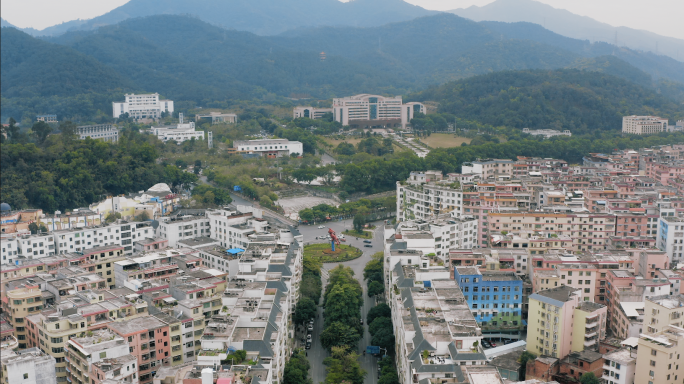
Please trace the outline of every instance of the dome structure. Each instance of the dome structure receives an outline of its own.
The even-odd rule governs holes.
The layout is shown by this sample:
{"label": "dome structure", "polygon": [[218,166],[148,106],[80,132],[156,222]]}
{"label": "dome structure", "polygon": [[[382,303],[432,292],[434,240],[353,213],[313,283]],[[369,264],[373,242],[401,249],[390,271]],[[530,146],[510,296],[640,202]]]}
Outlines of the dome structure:
{"label": "dome structure", "polygon": [[1,203],[0,206],[0,212],[7,212],[11,211],[11,206],[9,204],[5,203]]}

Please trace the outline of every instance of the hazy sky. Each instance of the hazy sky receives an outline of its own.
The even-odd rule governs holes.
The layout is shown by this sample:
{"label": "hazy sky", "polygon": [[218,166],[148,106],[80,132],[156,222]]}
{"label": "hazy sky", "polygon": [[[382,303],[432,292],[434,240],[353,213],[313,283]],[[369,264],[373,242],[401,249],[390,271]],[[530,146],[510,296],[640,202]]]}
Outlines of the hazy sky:
{"label": "hazy sky", "polygon": [[[684,39],[684,27],[682,23],[682,15],[684,15],[684,0],[537,0],[557,8],[562,8],[577,14],[589,17],[614,26],[624,26],[651,31],[663,35]],[[0,7],[2,17],[18,27],[31,27],[39,29],[75,19],[88,19],[105,13],[127,2],[129,0],[1,0]],[[483,6],[494,0],[404,0],[428,9],[443,10],[468,7],[472,5]]]}

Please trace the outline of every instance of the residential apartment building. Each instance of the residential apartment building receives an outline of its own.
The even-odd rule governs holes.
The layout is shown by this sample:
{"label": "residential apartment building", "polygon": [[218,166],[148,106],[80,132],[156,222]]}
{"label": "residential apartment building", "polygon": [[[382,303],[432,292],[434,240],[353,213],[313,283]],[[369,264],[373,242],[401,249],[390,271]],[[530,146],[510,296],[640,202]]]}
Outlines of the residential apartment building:
{"label": "residential apartment building", "polygon": [[632,348],[622,348],[603,354],[604,362],[602,379],[608,384],[634,384],[635,382],[637,352],[632,350]]}
{"label": "residential apartment building", "polygon": [[457,282],[448,278],[448,269],[443,267],[435,267],[423,269],[416,265],[407,263],[411,258],[409,254],[386,252],[386,268],[389,278],[386,288],[386,295],[392,311],[392,321],[397,344],[397,364],[400,384],[409,384],[428,379],[465,381],[466,369],[487,364],[481,344],[482,333]]}
{"label": "residential apartment building", "polygon": [[101,140],[114,143],[118,141],[119,135],[119,131],[117,126],[113,124],[100,124],[96,125],[79,126],[77,129],[77,134],[82,141],[87,137],[98,140]]}
{"label": "residential apartment building", "polygon": [[128,114],[129,117],[135,119],[156,119],[160,118],[162,113],[174,113],[174,104],[172,100],[164,100],[159,98],[159,93],[153,94],[126,94],[123,102],[112,102],[113,112],[113,117],[118,118],[124,114]]}
{"label": "residential apartment building", "polygon": [[403,103],[401,96],[391,97],[385,97],[377,95],[365,94],[358,95],[342,98],[334,98],[332,107],[333,119],[344,126],[348,126],[364,128],[369,127],[398,127],[405,128],[417,113],[426,113],[426,109],[423,104],[416,102]]}
{"label": "residential apartment building", "polygon": [[137,358],[137,363],[139,379],[140,384],[144,384],[151,383],[153,378],[152,371],[156,371],[160,367],[171,363],[170,329],[169,325],[153,316],[145,316],[129,320],[118,322],[108,324],[109,330],[118,335],[128,342],[129,349],[129,353]]}
{"label": "residential apartment building", "polygon": [[14,330],[14,335],[18,342],[18,349],[24,349],[28,348],[28,333],[26,317],[39,312],[43,309],[44,305],[42,299],[42,293],[40,289],[37,285],[24,285],[6,292],[6,300],[2,301],[3,312],[7,315],[7,320]]}
{"label": "residential apartment building", "polygon": [[606,307],[600,304],[581,301],[581,291],[567,286],[562,286],[534,293],[529,298],[527,350],[533,353],[562,358],[574,351],[580,351],[597,346],[599,340],[605,337],[607,312]]}
{"label": "residential apartment building", "polygon": [[679,327],[684,326],[684,295],[665,295],[649,297],[644,301],[644,311],[643,330],[649,334],[656,334],[663,330],[666,326],[671,325]]}
{"label": "residential apartment building", "polygon": [[156,235],[163,239],[168,240],[168,246],[173,248],[177,247],[179,241],[183,240],[187,240],[199,237],[209,237],[211,233],[209,219],[205,216],[187,216],[178,217],[174,216],[164,218],[159,220],[159,225],[156,230]]}
{"label": "residential apartment building", "polygon": [[659,218],[657,235],[656,240],[657,247],[661,250],[666,252],[670,262],[671,263],[675,264],[684,262],[684,217],[668,216]]}
{"label": "residential apartment building", "polygon": [[503,337],[517,339],[523,327],[522,314],[522,300],[523,282],[514,272],[488,271],[482,272],[477,268],[473,267],[454,267],[454,279],[461,289],[474,317],[480,326],[484,337]]}
{"label": "residential apartment building", "polygon": [[13,384],[17,383],[28,384],[55,384],[59,382],[56,378],[55,373],[55,359],[51,356],[44,353],[37,347],[18,351],[4,351],[0,357],[0,362],[2,366],[0,369],[0,383],[5,384]]}
{"label": "residential apartment building", "polygon": [[[74,384],[100,383],[112,375],[111,379],[118,378],[132,384],[139,382],[137,376],[138,371],[136,358],[129,354],[129,346],[124,338],[105,329],[96,331],[89,336],[72,338],[66,341],[65,356],[67,376],[67,381]],[[117,368],[112,367],[119,364]],[[119,373],[115,374],[116,369]]]}
{"label": "residential apartment building", "polygon": [[655,116],[642,116],[633,115],[629,116],[623,116],[622,131],[624,133],[641,135],[650,134],[654,134],[667,131],[668,125],[668,120]]}
{"label": "residential apartment building", "polygon": [[681,355],[684,354],[684,328],[668,325],[659,332],[651,334],[645,333],[639,336],[637,351],[635,375],[635,383],[671,384],[680,383],[684,374],[684,365],[679,364]]}
{"label": "residential apartment building", "polygon": [[509,180],[513,175],[513,168],[514,161],[503,159],[486,159],[462,164],[462,174],[474,174],[482,180]]}

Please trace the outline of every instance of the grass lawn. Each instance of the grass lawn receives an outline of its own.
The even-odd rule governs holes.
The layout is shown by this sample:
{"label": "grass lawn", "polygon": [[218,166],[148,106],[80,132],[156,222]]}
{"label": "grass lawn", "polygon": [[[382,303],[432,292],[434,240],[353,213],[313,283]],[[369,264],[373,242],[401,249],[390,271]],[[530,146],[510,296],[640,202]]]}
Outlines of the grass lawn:
{"label": "grass lawn", "polygon": [[463,137],[458,137],[453,134],[443,133],[433,133],[428,137],[422,137],[420,140],[424,143],[433,148],[452,147],[456,147],[460,146],[464,142],[469,144],[472,139]]}
{"label": "grass lawn", "polygon": [[332,145],[334,149],[335,148],[342,142],[346,142],[354,145],[355,146],[363,139],[359,138],[350,138],[342,140],[337,139],[333,139],[329,137],[321,137],[323,140]]}
{"label": "grass lawn", "polygon": [[338,252],[334,254],[327,254],[326,252],[330,251],[331,247],[330,243],[326,243],[324,244],[312,244],[304,246],[304,256],[312,256],[324,263],[335,262],[342,262],[356,259],[362,255],[362,251],[355,247],[342,244],[335,247]]}
{"label": "grass lawn", "polygon": [[348,236],[351,236],[359,238],[370,239],[373,237],[373,232],[369,231],[365,231],[365,230],[360,233],[355,231],[356,230],[344,230],[343,233],[344,234]]}

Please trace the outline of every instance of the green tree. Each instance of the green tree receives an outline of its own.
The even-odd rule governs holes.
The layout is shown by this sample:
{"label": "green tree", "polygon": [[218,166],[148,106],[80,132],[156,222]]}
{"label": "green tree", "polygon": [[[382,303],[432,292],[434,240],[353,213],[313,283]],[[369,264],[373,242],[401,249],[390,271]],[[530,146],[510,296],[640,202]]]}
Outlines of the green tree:
{"label": "green tree", "polygon": [[120,213],[118,212],[112,212],[110,211],[105,217],[105,222],[107,223],[111,223],[122,217]]}
{"label": "green tree", "polygon": [[62,140],[65,145],[71,144],[77,137],[77,128],[76,124],[70,121],[64,121],[59,124],[59,129],[61,132],[61,136]]}
{"label": "green tree", "polygon": [[306,356],[305,352],[300,349],[296,349],[291,357],[286,363],[284,369],[283,384],[312,384],[312,379],[308,377],[308,372],[310,368],[310,364]]}
{"label": "green tree", "polygon": [[598,377],[592,372],[583,373],[579,380],[581,384],[600,384],[600,381]]}
{"label": "green tree", "polygon": [[373,281],[369,283],[368,288],[368,296],[371,297],[382,294],[384,291],[384,286],[381,282],[375,281]]}
{"label": "green tree", "polygon": [[358,361],[359,355],[353,351],[349,351],[344,347],[332,347],[331,356],[326,358],[323,362],[326,368],[327,375],[324,384],[340,384],[344,383],[357,384],[363,384],[366,375],[366,371],[362,369]]}
{"label": "green tree", "polygon": [[393,329],[392,322],[391,318],[387,317],[377,317],[370,323],[369,324],[369,332],[371,335],[375,335],[380,329],[388,328],[389,329]]}
{"label": "green tree", "polygon": [[381,275],[383,271],[383,260],[384,256],[383,252],[377,252],[371,256],[371,260],[368,262],[364,268],[364,279],[368,279],[372,276],[379,272]]}
{"label": "green tree", "polygon": [[352,348],[357,344],[361,337],[355,326],[350,326],[341,322],[332,322],[322,331],[320,338],[322,346],[329,351],[334,347],[341,347]]}
{"label": "green tree", "polygon": [[355,230],[355,231],[360,232],[362,231],[365,224],[366,224],[366,220],[364,216],[359,213],[354,216],[353,221],[353,226]]}
{"label": "green tree", "polygon": [[38,121],[33,125],[31,129],[36,141],[41,145],[52,131],[52,127],[47,123],[43,121]]}
{"label": "green tree", "polygon": [[389,355],[393,355],[394,353],[395,338],[393,332],[393,328],[391,327],[389,328],[384,328],[377,330],[375,334],[371,337],[371,344],[386,349]]}
{"label": "green tree", "polygon": [[370,309],[367,315],[366,320],[369,324],[373,322],[376,318],[383,317],[391,318],[391,309],[386,303],[382,303],[377,305]]}
{"label": "green tree", "polygon": [[301,297],[297,304],[295,314],[295,323],[300,324],[306,324],[310,319],[315,318],[316,314],[317,308],[316,302],[312,299],[308,297]]}
{"label": "green tree", "polygon": [[313,222],[314,220],[314,214],[312,209],[308,208],[299,211],[299,216],[301,220],[308,222]]}
{"label": "green tree", "polygon": [[28,228],[32,235],[38,233],[39,228],[37,224],[34,222],[33,222],[28,225]]}
{"label": "green tree", "polygon": [[175,165],[180,168],[183,169],[187,168],[188,165],[186,161],[182,159],[178,159],[175,161]]}
{"label": "green tree", "polygon": [[260,203],[262,206],[269,207],[273,207],[273,202],[269,197],[264,195],[260,199]]}

